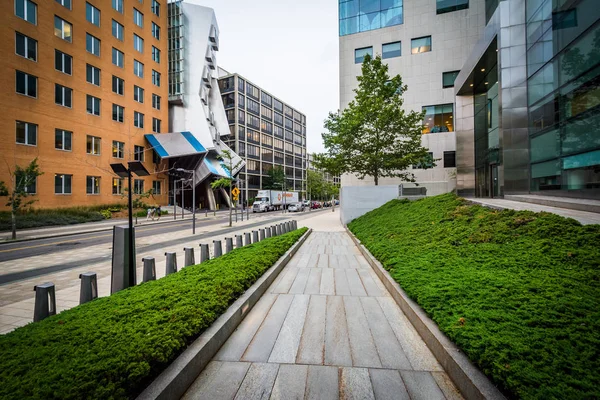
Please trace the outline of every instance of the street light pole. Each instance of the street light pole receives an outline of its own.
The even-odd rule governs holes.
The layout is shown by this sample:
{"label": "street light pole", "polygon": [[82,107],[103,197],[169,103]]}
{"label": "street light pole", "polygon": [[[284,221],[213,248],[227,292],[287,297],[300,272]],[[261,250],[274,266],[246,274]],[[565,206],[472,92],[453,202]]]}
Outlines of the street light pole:
{"label": "street light pole", "polygon": [[[196,226],[195,224],[196,220],[196,199],[195,195],[196,189],[195,170],[187,170],[182,168],[178,168],[177,171],[180,172],[191,173],[192,175],[192,200],[193,204],[192,209],[193,214],[192,221],[192,233],[195,234],[195,230]],[[183,210],[183,178],[182,181],[182,208]],[[182,215],[183,215],[183,211],[182,210]]]}
{"label": "street light pole", "polygon": [[177,182],[176,176],[173,176],[173,203],[174,211],[173,209],[174,220],[176,220],[177,213],[176,208],[177,207],[176,202],[176,180]]}
{"label": "street light pole", "polygon": [[133,240],[134,240],[133,225],[132,198],[132,172],[130,168],[127,169],[128,179],[128,188],[129,186],[128,195],[128,223],[129,227],[128,232],[128,240],[129,270],[130,270],[128,278],[129,278],[128,286],[135,286],[136,282],[135,283],[134,272],[132,275],[131,270],[135,272]]}

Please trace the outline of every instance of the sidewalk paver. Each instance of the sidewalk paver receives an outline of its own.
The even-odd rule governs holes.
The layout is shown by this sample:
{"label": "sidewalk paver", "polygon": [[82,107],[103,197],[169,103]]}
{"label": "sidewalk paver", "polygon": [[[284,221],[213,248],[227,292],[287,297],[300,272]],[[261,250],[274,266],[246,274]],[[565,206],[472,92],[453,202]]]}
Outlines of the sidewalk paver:
{"label": "sidewalk paver", "polygon": [[462,398],[440,365],[364,259],[339,222],[338,211],[301,221],[315,230],[246,317],[185,394],[183,399],[269,399],[293,398],[304,399],[458,399]]}

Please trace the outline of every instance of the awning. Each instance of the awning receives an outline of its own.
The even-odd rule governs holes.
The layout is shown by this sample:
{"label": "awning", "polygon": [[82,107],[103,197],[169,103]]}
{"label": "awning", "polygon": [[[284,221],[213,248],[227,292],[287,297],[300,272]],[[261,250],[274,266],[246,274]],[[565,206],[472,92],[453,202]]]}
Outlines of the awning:
{"label": "awning", "polygon": [[221,161],[217,160],[214,154],[209,154],[204,158],[203,162],[200,167],[200,170],[205,170],[205,174],[207,172],[214,175],[221,177],[231,178],[231,174],[225,166]]}
{"label": "awning", "polygon": [[173,133],[145,134],[145,138],[160,157],[165,159],[191,155],[201,155],[208,152],[205,148],[191,132],[175,132]]}

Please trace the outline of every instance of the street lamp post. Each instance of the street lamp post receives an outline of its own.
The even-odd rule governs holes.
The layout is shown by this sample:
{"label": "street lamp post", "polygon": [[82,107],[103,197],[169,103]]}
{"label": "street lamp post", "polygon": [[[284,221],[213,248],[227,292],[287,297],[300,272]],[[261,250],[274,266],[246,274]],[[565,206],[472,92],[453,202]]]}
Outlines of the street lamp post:
{"label": "street lamp post", "polygon": [[130,161],[127,168],[122,163],[109,164],[114,173],[123,178],[128,177],[128,265],[128,286],[135,286],[136,282],[135,275],[136,270],[135,266],[134,247],[133,217],[132,204],[132,194],[133,190],[132,185],[132,174],[135,173],[136,175],[141,177],[150,175],[141,162],[137,161]]}
{"label": "street lamp post", "polygon": [[[178,172],[182,172],[191,173],[192,175],[192,195],[193,209],[192,228],[193,234],[195,234],[195,230],[196,226],[195,227],[196,217],[195,219],[196,213],[196,201],[195,197],[196,187],[195,175],[196,175],[194,170],[187,170],[182,168],[178,168],[177,170]],[[182,192],[182,207],[183,205],[183,190]],[[182,189],[183,187],[183,182],[182,184]]]}

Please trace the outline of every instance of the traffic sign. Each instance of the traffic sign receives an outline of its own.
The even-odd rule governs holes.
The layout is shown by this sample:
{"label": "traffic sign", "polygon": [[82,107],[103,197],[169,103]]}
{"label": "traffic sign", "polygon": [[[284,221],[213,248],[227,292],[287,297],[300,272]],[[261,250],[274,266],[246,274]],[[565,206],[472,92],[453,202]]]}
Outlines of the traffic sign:
{"label": "traffic sign", "polygon": [[232,194],[234,198],[237,198],[239,196],[240,192],[240,191],[236,186],[234,189],[233,187]]}

